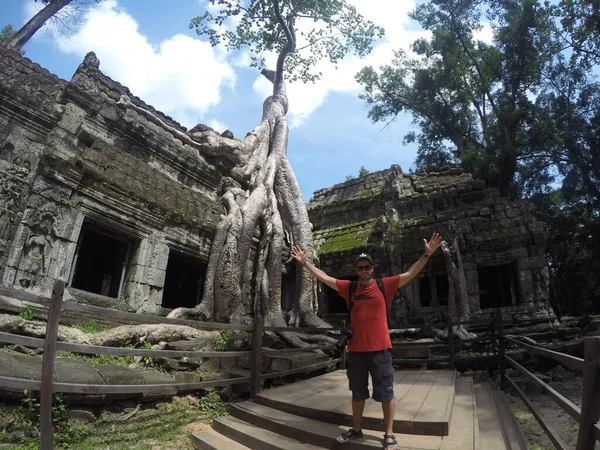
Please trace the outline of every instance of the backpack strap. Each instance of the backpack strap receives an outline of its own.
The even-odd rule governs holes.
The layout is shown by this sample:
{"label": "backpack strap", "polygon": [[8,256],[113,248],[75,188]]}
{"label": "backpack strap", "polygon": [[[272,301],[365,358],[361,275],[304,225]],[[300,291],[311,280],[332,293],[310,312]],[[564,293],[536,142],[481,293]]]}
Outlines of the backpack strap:
{"label": "backpack strap", "polygon": [[388,327],[388,331],[390,328],[390,320],[389,313],[387,307],[387,301],[386,296],[384,283],[382,279],[380,278],[375,278],[375,282],[376,281],[379,288],[382,293],[386,309],[386,315]]}
{"label": "backpack strap", "polygon": [[382,293],[384,300],[385,301],[386,301],[385,292],[385,288],[383,280],[380,278],[375,278],[375,280],[379,288]]}
{"label": "backpack strap", "polygon": [[348,309],[347,326],[350,326],[351,315],[351,311],[354,305],[354,299],[357,286],[358,282],[356,281],[351,281],[350,287],[349,290],[349,305]]}

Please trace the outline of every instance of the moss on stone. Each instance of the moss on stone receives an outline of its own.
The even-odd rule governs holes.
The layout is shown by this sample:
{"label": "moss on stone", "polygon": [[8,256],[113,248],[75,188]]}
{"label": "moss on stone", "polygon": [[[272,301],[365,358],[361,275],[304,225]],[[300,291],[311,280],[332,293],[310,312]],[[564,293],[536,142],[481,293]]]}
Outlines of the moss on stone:
{"label": "moss on stone", "polygon": [[351,224],[317,233],[317,240],[322,242],[320,249],[321,254],[346,252],[355,249],[366,247],[368,239],[376,222],[374,218],[367,221]]}

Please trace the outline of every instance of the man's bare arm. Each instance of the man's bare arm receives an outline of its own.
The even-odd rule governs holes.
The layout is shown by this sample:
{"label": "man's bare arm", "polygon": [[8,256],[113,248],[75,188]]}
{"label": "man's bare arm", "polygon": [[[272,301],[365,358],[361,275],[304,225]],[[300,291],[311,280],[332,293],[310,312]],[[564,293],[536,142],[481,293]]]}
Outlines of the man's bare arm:
{"label": "man's bare arm", "polygon": [[398,287],[399,288],[406,284],[417,276],[426,264],[429,258],[439,247],[441,243],[441,237],[438,233],[434,233],[430,241],[428,243],[424,238],[424,243],[425,249],[424,253],[409,269],[409,270],[401,274]]}
{"label": "man's bare arm", "polygon": [[308,259],[304,250],[297,246],[292,248],[291,253],[292,257],[308,270],[311,275],[326,285],[335,290],[338,291],[338,288],[336,283],[336,279],[328,275],[320,269],[314,266]]}

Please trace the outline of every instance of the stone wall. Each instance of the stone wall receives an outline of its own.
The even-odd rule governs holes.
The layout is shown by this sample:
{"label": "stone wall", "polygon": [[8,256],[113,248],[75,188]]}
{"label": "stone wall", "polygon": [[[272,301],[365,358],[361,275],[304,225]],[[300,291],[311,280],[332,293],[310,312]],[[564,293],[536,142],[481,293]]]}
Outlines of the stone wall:
{"label": "stone wall", "polygon": [[[223,210],[218,200],[220,183],[233,167],[223,155],[223,141],[233,150],[237,141],[212,139],[218,134],[202,124],[189,131],[135,96],[125,87],[103,74],[95,54],[88,54],[70,81],[62,80],[21,56],[0,46],[0,283],[48,295],[55,280],[74,281],[86,233],[111,236],[123,254],[122,271],[104,275],[102,289],[111,294],[101,297],[71,288],[71,295],[141,312],[157,312],[163,299],[171,256],[192,258],[197,263],[206,263],[217,221]],[[457,240],[464,258],[469,298],[474,312],[480,312],[483,282],[479,279],[486,267],[500,267],[516,280],[508,284],[519,310],[534,313],[543,309],[548,295],[548,274],[544,250],[546,233],[527,200],[512,202],[460,170],[447,168],[436,172],[404,174],[398,166],[317,191],[308,206],[323,269],[336,277],[354,276],[352,261],[358,251],[368,251],[376,258],[378,275],[391,275],[407,270],[422,251],[422,240],[438,230],[446,240]],[[437,291],[431,294],[432,304],[423,305],[423,278],[433,279],[446,271],[440,253],[431,260],[420,279],[408,284],[394,302],[394,315],[399,318],[438,313],[444,309]],[[197,145],[189,146],[191,137]]]}
{"label": "stone wall", "polygon": [[[532,315],[545,312],[548,295],[548,272],[545,250],[547,235],[542,224],[535,218],[532,204],[526,200],[510,201],[494,188],[486,188],[485,183],[474,179],[460,169],[443,168],[438,171],[404,174],[397,165],[386,170],[317,191],[309,204],[309,215],[315,231],[315,240],[320,249],[320,263],[323,270],[335,277],[350,278],[355,274],[352,264],[355,255],[365,250],[375,258],[377,275],[384,276],[405,272],[423,252],[423,238],[429,239],[436,230],[450,243],[456,240],[462,253],[472,313],[481,313],[482,282],[478,279],[480,273],[497,270],[509,280],[514,276],[514,282],[506,283],[514,303],[506,309]],[[419,289],[426,277],[445,277],[446,271],[443,257],[440,250],[430,261],[419,277],[402,288],[394,303],[394,314],[400,322],[406,317],[436,315],[448,307],[435,301],[428,305],[422,305]]]}
{"label": "stone wall", "polygon": [[[227,162],[200,155],[198,150],[185,145],[146,116],[145,110],[177,130],[186,132],[185,128],[132,95],[126,88],[103,74],[93,53],[89,54],[69,82],[61,80],[27,59],[0,46],[0,279],[1,283],[48,295],[55,280],[70,280],[81,239],[82,227],[92,226],[127,243],[128,248],[119,296],[113,300],[130,310],[154,312],[160,307],[169,255],[173,252],[206,263],[215,227],[223,208],[218,204],[217,186],[227,168]],[[119,101],[126,95],[137,108],[128,108]]]}

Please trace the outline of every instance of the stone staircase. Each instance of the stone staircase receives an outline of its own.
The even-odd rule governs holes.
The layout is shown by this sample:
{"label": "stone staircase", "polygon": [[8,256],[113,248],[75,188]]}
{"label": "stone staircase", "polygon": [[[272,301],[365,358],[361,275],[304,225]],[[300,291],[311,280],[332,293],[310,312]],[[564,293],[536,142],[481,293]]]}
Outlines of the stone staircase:
{"label": "stone staircase", "polygon": [[[211,430],[192,434],[195,449],[254,449],[258,450],[333,449],[356,450],[381,448],[382,431],[363,430],[365,436],[361,439],[342,445],[336,442],[334,438],[349,427],[313,419],[307,407],[296,410],[289,403],[284,410],[273,404],[261,404],[260,396],[254,401],[244,401],[230,406],[229,416],[215,419]],[[437,450],[527,450],[527,442],[502,392],[492,390],[487,383],[474,383],[470,377],[456,376],[454,388],[454,395],[447,433],[434,432],[427,434],[415,429],[418,434],[406,433],[396,435],[400,449]]]}

